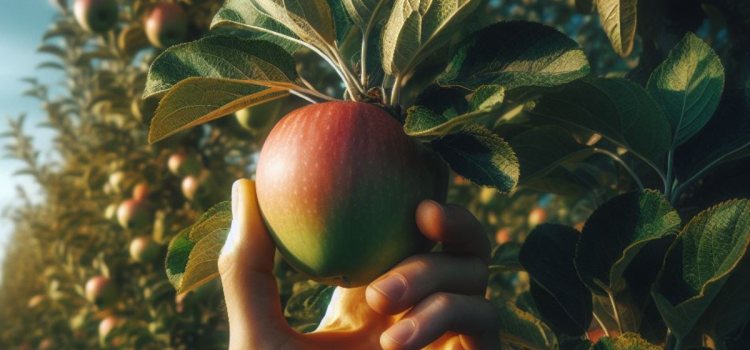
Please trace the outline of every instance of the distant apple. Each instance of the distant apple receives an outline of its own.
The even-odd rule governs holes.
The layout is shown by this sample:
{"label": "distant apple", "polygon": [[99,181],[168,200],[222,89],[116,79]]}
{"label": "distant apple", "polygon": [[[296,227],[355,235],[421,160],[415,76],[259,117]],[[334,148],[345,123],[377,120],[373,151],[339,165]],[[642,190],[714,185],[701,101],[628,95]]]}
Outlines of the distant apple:
{"label": "distant apple", "polygon": [[134,239],[131,242],[129,249],[131,257],[135,260],[142,263],[150,263],[154,261],[159,255],[161,249],[160,245],[155,242],[150,236],[142,236]]}
{"label": "distant apple", "polygon": [[124,228],[129,229],[135,229],[142,228],[149,224],[153,218],[153,212],[150,204],[146,201],[140,201],[133,199],[128,199],[121,203],[117,211],[117,216],[119,224]]}
{"label": "distant apple", "polygon": [[41,350],[49,350],[53,348],[54,344],[52,340],[47,338],[47,339],[42,340],[38,346],[38,349]]}
{"label": "distant apple", "polygon": [[168,167],[171,173],[177,176],[197,175],[200,171],[202,166],[199,158],[196,154],[183,151],[179,151],[172,154],[168,160]]}
{"label": "distant apple", "polygon": [[275,120],[279,118],[279,114],[282,106],[285,99],[278,99],[276,100],[252,107],[241,110],[235,113],[237,119],[240,125],[245,129],[255,134],[264,132],[268,130]]}
{"label": "distant apple", "polygon": [[112,190],[116,193],[122,193],[123,187],[123,183],[126,177],[125,173],[121,171],[117,171],[112,173],[111,173],[109,177],[108,182],[111,187]]}
{"label": "distant apple", "polygon": [[135,186],[132,193],[132,198],[137,201],[144,201],[148,198],[150,189],[148,183],[146,182],[142,182]]}
{"label": "distant apple", "polygon": [[115,301],[117,292],[113,283],[109,278],[102,276],[96,276],[87,281],[85,288],[85,293],[88,301],[95,304],[100,307],[106,307],[112,305]]}
{"label": "distant apple", "polygon": [[119,205],[113,203],[108,206],[105,211],[104,215],[107,220],[116,220],[117,214],[117,212]]}
{"label": "distant apple", "polygon": [[100,341],[104,341],[110,333],[113,330],[118,327],[121,322],[119,318],[115,316],[108,316],[101,321],[98,328],[99,332]]}
{"label": "distant apple", "polygon": [[529,227],[533,228],[541,224],[546,222],[547,216],[546,210],[544,208],[538,207],[532,210],[528,217],[528,223]]}
{"label": "distant apple", "polygon": [[164,49],[183,42],[187,39],[188,23],[188,19],[185,10],[179,5],[175,3],[164,2],[159,4],[152,9],[146,20],[146,33],[149,40],[155,47]]}
{"label": "distant apple", "polygon": [[501,245],[510,241],[511,241],[511,234],[509,229],[507,228],[501,228],[499,229],[498,229],[495,235],[495,240],[498,245]]}
{"label": "distant apple", "polygon": [[199,178],[193,175],[191,175],[184,178],[181,184],[182,191],[185,197],[189,200],[194,201],[198,196],[200,189],[201,184]]}
{"label": "distant apple", "polygon": [[110,30],[116,25],[119,16],[118,9],[118,4],[116,0],[75,0],[73,7],[75,18],[81,27],[88,31],[101,34]]}
{"label": "distant apple", "polygon": [[36,295],[29,299],[27,307],[28,306],[29,308],[33,308],[41,304],[45,299],[45,295],[41,294],[37,295]]}

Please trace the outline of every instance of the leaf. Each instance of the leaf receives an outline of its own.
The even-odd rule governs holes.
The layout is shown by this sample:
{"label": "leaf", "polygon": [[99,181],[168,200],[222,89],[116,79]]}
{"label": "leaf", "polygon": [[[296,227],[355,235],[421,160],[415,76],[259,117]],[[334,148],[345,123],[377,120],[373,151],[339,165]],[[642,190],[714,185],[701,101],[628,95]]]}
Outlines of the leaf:
{"label": "leaf", "polygon": [[555,29],[535,22],[513,21],[497,23],[484,28],[463,39],[447,70],[437,80],[440,85],[449,86],[460,86],[472,90],[482,85],[492,84],[504,86],[507,91],[522,87],[552,87],[567,83],[587,75],[590,69],[587,59],[577,43]]}
{"label": "leaf", "polygon": [[636,333],[625,333],[616,338],[606,337],[601,338],[592,348],[592,350],[662,350],[661,347],[651,344],[644,340]]}
{"label": "leaf", "polygon": [[507,242],[495,248],[492,254],[492,257],[489,263],[491,271],[521,271],[523,270],[518,257],[522,246],[521,243],[515,242]]}
{"label": "leaf", "polygon": [[54,69],[58,70],[65,71],[66,67],[61,64],[56,62],[44,62],[39,64],[36,68],[39,69]]}
{"label": "leaf", "polygon": [[[744,199],[725,202],[698,214],[683,230],[668,254],[659,279],[653,289],[652,294],[660,312],[670,329],[678,339],[684,339],[693,332],[710,330],[712,334],[720,335],[739,327],[744,319],[738,319],[730,312],[737,312],[746,315],[750,306],[747,295],[747,285],[750,278],[750,267],[748,262],[748,246],[750,242],[750,200]],[[714,312],[720,310],[732,310],[719,318]]]}
{"label": "leaf", "polygon": [[141,50],[147,48],[150,44],[143,27],[139,22],[134,22],[123,29],[118,36],[117,46],[120,51],[132,56],[137,54]]}
{"label": "leaf", "polygon": [[531,294],[545,321],[557,330],[571,336],[580,336],[586,332],[592,319],[592,294],[580,280],[574,264],[575,253],[579,238],[579,233],[573,228],[561,225],[551,224],[543,224],[538,226],[530,233],[521,249],[519,256],[520,263],[532,277]]}
{"label": "leaf", "polygon": [[645,90],[636,84],[625,79],[613,78],[597,78],[589,80],[578,80],[567,85],[559,92],[545,95],[530,114],[545,118],[555,122],[575,126],[599,134],[622,147],[627,149],[656,168],[660,169],[664,158],[670,146],[671,135],[669,122]]}
{"label": "leaf", "polygon": [[149,134],[149,142],[156,142],[184,130],[219,118],[245,108],[288,96],[287,88],[282,86],[265,86],[252,84],[247,81],[203,78],[188,78],[173,86],[161,102],[153,117]]}
{"label": "leaf", "polygon": [[392,0],[342,0],[344,7],[352,20],[363,32],[367,32],[371,30],[390,12]]}
{"label": "leaf", "polygon": [[602,26],[616,52],[622,57],[626,57],[632,52],[636,30],[637,14],[637,0],[597,0],[596,3]]}
{"label": "leaf", "polygon": [[646,244],[662,237],[678,233],[681,225],[680,217],[661,193],[653,190],[633,192],[615,197],[598,208],[587,220],[577,248],[575,264],[582,281],[594,292],[602,295],[618,293],[626,287],[623,275],[629,264]]}
{"label": "leaf", "polygon": [[171,47],[156,58],[149,71],[144,98],[161,95],[182,80],[193,77],[214,78],[238,80],[245,80],[249,83],[261,85],[274,83],[274,85],[285,84],[291,85],[298,78],[295,61],[291,55],[278,45],[262,40],[244,39],[233,36],[212,36],[196,41]]}
{"label": "leaf", "polygon": [[474,94],[474,96],[468,105],[469,109],[468,113],[456,115],[456,111],[451,109],[444,111],[442,115],[422,106],[415,106],[407,110],[407,117],[404,125],[404,129],[407,135],[418,137],[426,137],[443,136],[450,133],[455,132],[465,125],[475,121],[492,113],[499,108],[503,100],[505,93],[504,89],[499,86],[482,86]]}
{"label": "leaf", "polygon": [[681,145],[701,130],[710,120],[719,104],[724,84],[724,69],[719,58],[710,47],[692,33],[688,33],[675,47],[670,53],[668,58],[653,72],[648,82],[647,89],[650,94],[661,107],[672,126],[675,146]]}
{"label": "leaf", "polygon": [[742,90],[725,90],[717,111],[705,127],[691,139],[676,150],[675,166],[677,178],[683,181],[713,166],[732,160],[748,156],[750,152],[750,103]]}
{"label": "leaf", "polygon": [[298,328],[302,326],[307,330],[313,330],[317,328],[323,317],[331,300],[336,287],[314,282],[308,282],[309,286],[297,292],[288,299],[284,312],[284,315],[289,321],[292,326]]}
{"label": "leaf", "polygon": [[479,185],[493,187],[502,192],[510,192],[518,182],[519,172],[518,161],[513,151],[506,142],[496,135],[492,134],[488,129],[478,125],[469,125],[457,134],[447,136],[432,143],[434,148],[450,166],[453,171]]}
{"label": "leaf", "polygon": [[209,209],[196,223],[180,232],[170,243],[166,261],[166,270],[169,280],[177,291],[178,295],[182,295],[197,288],[219,275],[217,263],[219,255],[224,244],[231,225],[231,202],[222,202]]}
{"label": "leaf", "polygon": [[47,45],[43,45],[37,49],[38,52],[43,53],[51,54],[56,56],[62,60],[66,60],[66,52],[64,49],[57,45],[51,44],[45,44]]}
{"label": "leaf", "polygon": [[495,306],[499,315],[499,326],[501,339],[505,342],[530,349],[553,349],[557,348],[557,340],[555,335],[549,327],[533,315],[520,309],[514,304],[510,302],[506,302]]}
{"label": "leaf", "polygon": [[474,0],[395,0],[391,14],[383,30],[382,38],[383,48],[383,58],[382,62],[385,72],[393,76],[401,76],[409,73],[432,52],[447,42],[447,38],[454,34],[463,20],[479,6],[482,1]]}
{"label": "leaf", "polygon": [[272,17],[265,14],[259,10],[253,0],[227,0],[214,17],[211,24],[212,29],[224,27],[238,27],[257,31],[258,35],[253,38],[260,39],[271,42],[283,48],[290,53],[296,52],[301,46],[299,39],[293,32]]}
{"label": "leaf", "polygon": [[325,49],[328,47],[334,47],[336,43],[336,36],[334,22],[331,8],[326,0],[252,0],[257,8],[264,14],[274,19],[285,26],[303,40],[320,49]]}
{"label": "leaf", "polygon": [[511,138],[508,142],[517,155],[520,165],[522,181],[530,180],[542,177],[564,162],[582,160],[595,153],[592,149],[577,142],[570,133],[561,128],[554,126],[540,126],[521,133]]}

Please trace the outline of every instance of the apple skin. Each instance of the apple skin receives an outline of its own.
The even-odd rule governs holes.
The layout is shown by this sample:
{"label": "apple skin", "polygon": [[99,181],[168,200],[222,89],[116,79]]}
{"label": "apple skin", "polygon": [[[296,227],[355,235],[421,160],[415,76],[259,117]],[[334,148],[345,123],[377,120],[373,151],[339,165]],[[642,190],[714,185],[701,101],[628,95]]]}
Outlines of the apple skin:
{"label": "apple skin", "polygon": [[120,225],[126,229],[136,229],[144,227],[152,220],[152,211],[148,202],[134,199],[129,199],[122,202],[118,208],[117,213],[117,218]]}
{"label": "apple skin", "polygon": [[366,285],[410,255],[427,251],[434,245],[418,231],[415,220],[415,211],[420,202],[427,199],[443,202],[446,198],[448,182],[448,168],[440,158],[404,133],[401,125],[388,113],[374,105],[354,102],[330,102],[307,106],[292,112],[281,120],[270,133],[261,152],[257,169],[257,196],[262,215],[277,246],[287,261],[299,271],[320,282],[347,287]]}
{"label": "apple skin", "polygon": [[273,101],[249,108],[244,109],[236,112],[235,115],[241,127],[253,134],[257,134],[265,132],[273,123],[278,117],[281,110],[282,104],[285,99],[278,99]]}
{"label": "apple skin", "polygon": [[132,240],[130,245],[129,250],[131,257],[136,261],[143,263],[149,263],[154,262],[159,255],[161,249],[160,245],[153,241],[153,239],[149,236],[142,236],[136,238]]}
{"label": "apple skin", "polygon": [[195,201],[198,195],[200,188],[200,180],[196,176],[190,175],[183,179],[181,185],[182,191],[184,195],[187,199],[191,201]]}
{"label": "apple skin", "polygon": [[119,318],[115,316],[108,316],[103,319],[100,323],[98,328],[100,340],[104,341],[111,331],[117,327],[120,322]]}
{"label": "apple skin", "polygon": [[111,306],[116,300],[116,296],[117,292],[115,287],[109,278],[102,276],[96,276],[87,281],[85,288],[85,294],[88,301],[95,304],[100,307],[104,307]]}
{"label": "apple skin", "polygon": [[199,173],[201,169],[201,163],[199,159],[196,155],[182,151],[180,151],[171,155],[168,161],[168,167],[171,173],[176,176],[182,176],[195,175]]}
{"label": "apple skin", "polygon": [[528,217],[528,223],[529,227],[533,229],[534,228],[539,225],[546,222],[547,217],[547,213],[545,209],[540,207],[537,207],[532,210]]}
{"label": "apple skin", "polygon": [[180,5],[173,3],[160,3],[151,10],[146,20],[146,33],[151,44],[158,48],[163,49],[183,42],[187,39],[188,24],[188,20],[186,12]]}
{"label": "apple skin", "polygon": [[150,193],[150,189],[148,183],[144,182],[142,182],[135,186],[132,192],[132,198],[137,201],[145,201]]}
{"label": "apple skin", "polygon": [[74,14],[77,21],[81,27],[90,32],[100,34],[111,30],[117,23],[119,15],[118,5],[116,0],[75,0],[74,5]]}

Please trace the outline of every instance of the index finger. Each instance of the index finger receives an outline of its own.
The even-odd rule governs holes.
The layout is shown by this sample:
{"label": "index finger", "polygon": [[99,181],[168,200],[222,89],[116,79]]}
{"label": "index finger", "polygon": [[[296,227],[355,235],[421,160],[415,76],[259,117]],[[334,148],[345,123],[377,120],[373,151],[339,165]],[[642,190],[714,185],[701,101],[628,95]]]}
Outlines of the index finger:
{"label": "index finger", "polygon": [[430,240],[443,243],[443,252],[475,255],[487,264],[490,260],[491,250],[490,243],[483,227],[470,211],[460,206],[449,204],[440,204],[431,200],[425,200],[419,204],[416,213],[416,220],[419,230]]}

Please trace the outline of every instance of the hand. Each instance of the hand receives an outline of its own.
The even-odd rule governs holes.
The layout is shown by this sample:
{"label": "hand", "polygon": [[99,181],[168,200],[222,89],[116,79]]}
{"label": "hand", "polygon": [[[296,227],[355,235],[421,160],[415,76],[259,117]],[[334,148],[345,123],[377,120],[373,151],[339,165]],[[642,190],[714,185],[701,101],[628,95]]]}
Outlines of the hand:
{"label": "hand", "polygon": [[286,322],[282,313],[276,281],[273,273],[275,246],[262,220],[257,202],[254,181],[240,180],[234,184],[232,192],[232,228],[219,260],[219,269],[223,283],[230,328],[230,350],[382,349],[393,350],[421,349],[462,350],[499,349],[497,314],[491,303],[484,298],[487,283],[490,246],[479,222],[462,207],[440,205],[431,201],[423,201],[417,209],[416,220],[420,231],[431,240],[443,243],[443,252],[424,254],[410,257],[368,286],[349,289],[337,288],[324,318],[316,332],[305,334],[296,333]]}

